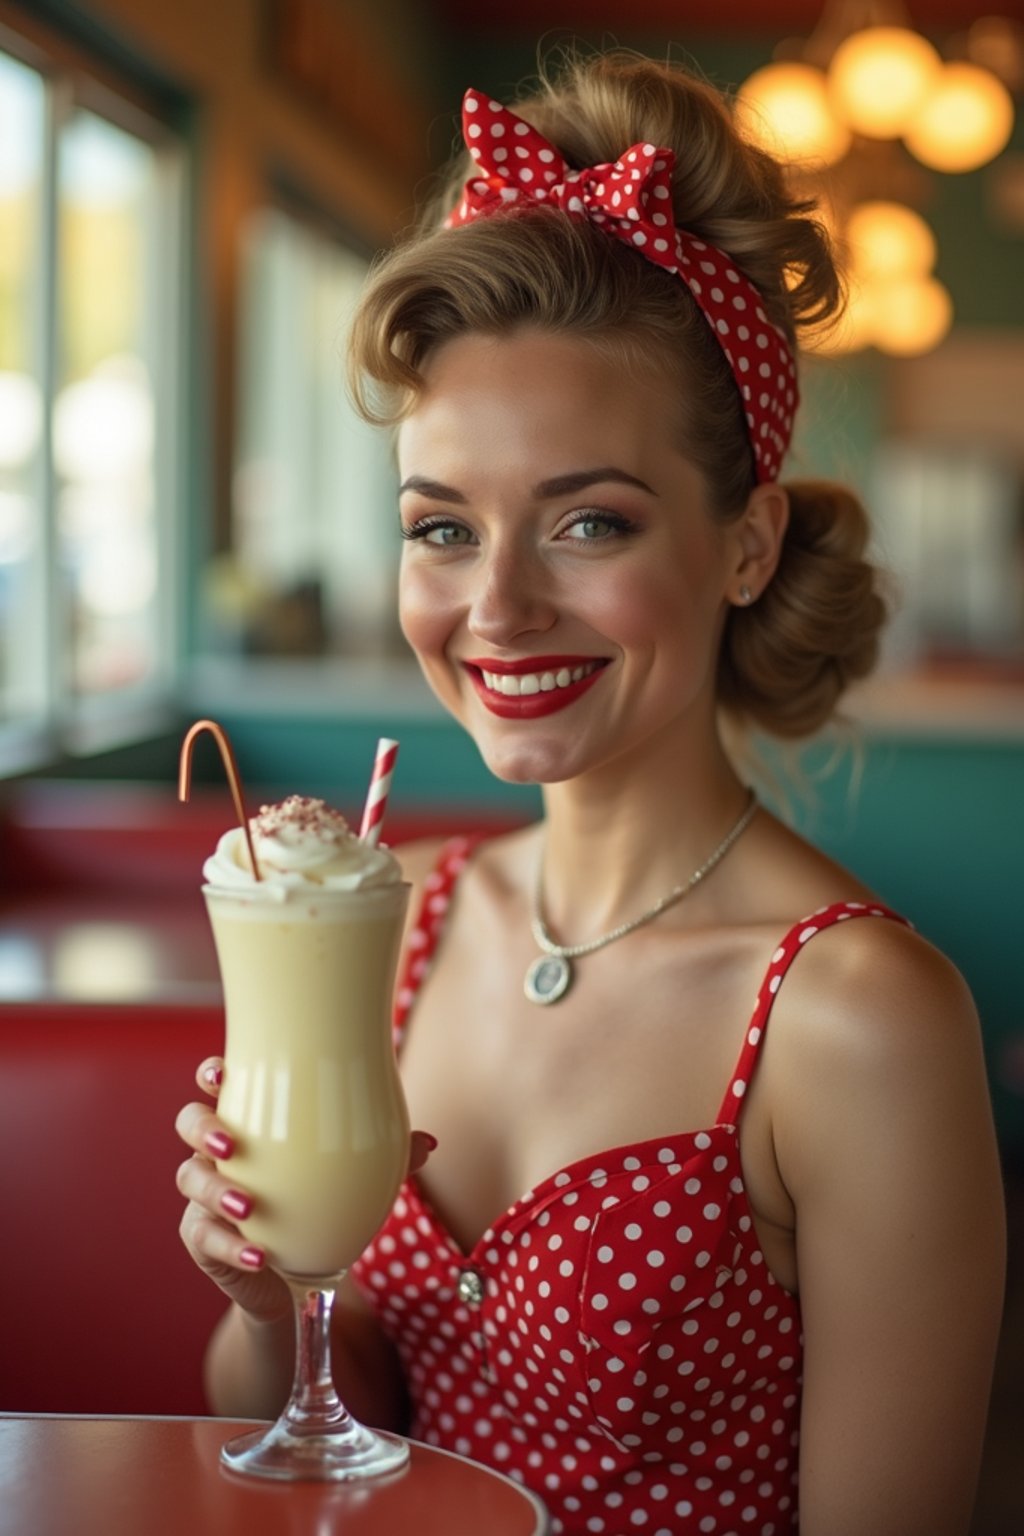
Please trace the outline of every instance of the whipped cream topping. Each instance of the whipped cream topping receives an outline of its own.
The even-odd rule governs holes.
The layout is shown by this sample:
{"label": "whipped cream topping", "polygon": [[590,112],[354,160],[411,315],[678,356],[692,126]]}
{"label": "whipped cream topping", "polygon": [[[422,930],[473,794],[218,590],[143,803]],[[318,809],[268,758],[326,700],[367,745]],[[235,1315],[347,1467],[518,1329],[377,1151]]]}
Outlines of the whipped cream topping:
{"label": "whipped cream topping", "polygon": [[393,854],[384,847],[365,844],[352,832],[342,814],[319,799],[293,795],[278,804],[262,806],[258,815],[250,819],[250,831],[262,879],[256,882],[251,869],[243,828],[233,827],[220,838],[215,852],[202,866],[205,885],[234,892],[244,887],[251,895],[278,901],[287,900],[289,893],[308,893],[311,887],[343,892],[397,883],[402,879],[401,867]]}

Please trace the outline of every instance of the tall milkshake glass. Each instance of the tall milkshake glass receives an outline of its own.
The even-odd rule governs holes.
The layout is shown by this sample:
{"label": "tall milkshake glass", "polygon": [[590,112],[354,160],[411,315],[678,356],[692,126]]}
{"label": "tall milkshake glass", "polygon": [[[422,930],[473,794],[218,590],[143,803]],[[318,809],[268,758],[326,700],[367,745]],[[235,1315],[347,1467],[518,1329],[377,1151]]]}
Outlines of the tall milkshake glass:
{"label": "tall milkshake glass", "polygon": [[[385,1219],[408,1167],[409,1124],[391,1040],[392,995],[408,891],[392,854],[361,844],[327,806],[296,798],[266,809],[252,823],[264,876],[258,885],[246,876],[239,832],[228,833],[204,868],[204,894],[215,940],[225,997],[226,1035],[224,1078],[217,1112],[235,1139],[230,1176],[253,1196],[254,1212],[239,1225],[288,1284],[296,1306],[296,1369],[291,1398],[272,1429],[243,1436],[223,1447],[222,1458],[235,1471],[271,1478],[355,1479],[396,1470],[409,1459],[404,1440],[360,1426],[344,1408],[333,1385],[330,1360],[330,1319],[336,1286]],[[274,856],[283,856],[285,869],[275,871]]]}

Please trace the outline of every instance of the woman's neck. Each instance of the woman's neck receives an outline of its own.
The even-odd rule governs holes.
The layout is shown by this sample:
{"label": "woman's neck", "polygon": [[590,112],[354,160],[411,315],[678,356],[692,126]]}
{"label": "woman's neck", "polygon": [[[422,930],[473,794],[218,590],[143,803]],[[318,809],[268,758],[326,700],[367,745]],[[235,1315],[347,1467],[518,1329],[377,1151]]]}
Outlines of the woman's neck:
{"label": "woman's neck", "polygon": [[541,894],[544,920],[556,941],[569,944],[587,941],[634,917],[686,880],[706,861],[742,815],[749,797],[716,736],[697,747],[680,748],[679,739],[647,745],[640,760],[617,761],[581,778],[546,787]]}

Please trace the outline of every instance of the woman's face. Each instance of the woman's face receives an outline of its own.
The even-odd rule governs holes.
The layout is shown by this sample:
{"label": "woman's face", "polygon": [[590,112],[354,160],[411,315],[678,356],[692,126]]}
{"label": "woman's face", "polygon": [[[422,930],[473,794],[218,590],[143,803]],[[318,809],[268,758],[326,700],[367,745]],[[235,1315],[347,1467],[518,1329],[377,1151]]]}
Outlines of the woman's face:
{"label": "woman's face", "polygon": [[438,698],[473,736],[493,773],[512,782],[560,782],[627,757],[669,734],[711,729],[716,661],[728,585],[736,566],[735,539],[709,516],[701,477],[675,445],[679,429],[678,387],[658,370],[639,383],[582,341],[536,331],[499,338],[470,334],[438,348],[425,369],[426,388],[399,432],[403,550],[400,591],[401,626]]}

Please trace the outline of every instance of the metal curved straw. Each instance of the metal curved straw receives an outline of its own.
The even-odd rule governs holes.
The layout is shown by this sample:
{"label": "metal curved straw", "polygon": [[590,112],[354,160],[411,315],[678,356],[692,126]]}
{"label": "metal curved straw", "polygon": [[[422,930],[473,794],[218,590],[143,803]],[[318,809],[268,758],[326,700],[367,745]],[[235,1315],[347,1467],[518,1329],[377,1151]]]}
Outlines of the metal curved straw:
{"label": "metal curved straw", "polygon": [[179,779],[178,788],[179,800],[186,802],[190,799],[192,757],[195,740],[203,731],[209,731],[216,741],[223,763],[237,816],[243,831],[254,878],[258,881],[262,879],[255,853],[248,820],[244,805],[240,778],[234,754],[226,732],[217,722],[207,719],[202,719],[192,724],[183,741],[179,761]]}

